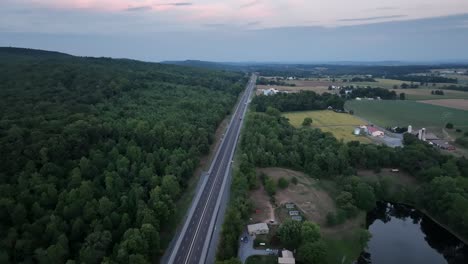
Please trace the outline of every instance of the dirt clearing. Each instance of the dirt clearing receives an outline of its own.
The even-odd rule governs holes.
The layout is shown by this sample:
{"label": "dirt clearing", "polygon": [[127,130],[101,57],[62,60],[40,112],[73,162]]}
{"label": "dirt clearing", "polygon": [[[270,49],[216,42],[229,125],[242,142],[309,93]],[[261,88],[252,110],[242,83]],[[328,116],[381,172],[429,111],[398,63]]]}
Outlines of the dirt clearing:
{"label": "dirt clearing", "polygon": [[334,212],[336,208],[333,200],[328,193],[322,190],[317,187],[317,180],[311,178],[303,173],[283,168],[264,168],[256,170],[260,173],[264,173],[269,177],[273,178],[275,182],[282,177],[290,181],[294,177],[296,177],[299,183],[296,185],[290,182],[289,187],[283,190],[278,189],[275,195],[275,199],[278,206],[291,202],[295,204],[304,214],[307,219],[323,226],[326,224],[326,217],[329,212]]}
{"label": "dirt clearing", "polygon": [[426,100],[420,101],[418,102],[429,104],[441,106],[458,109],[464,110],[468,110],[468,100],[466,99],[440,99],[438,100]]}

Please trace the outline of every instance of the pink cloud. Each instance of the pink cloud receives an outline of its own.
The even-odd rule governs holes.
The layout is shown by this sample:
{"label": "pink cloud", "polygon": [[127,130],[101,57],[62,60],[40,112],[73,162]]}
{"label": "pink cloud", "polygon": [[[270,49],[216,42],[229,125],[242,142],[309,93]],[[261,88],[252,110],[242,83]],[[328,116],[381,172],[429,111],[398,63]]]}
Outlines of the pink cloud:
{"label": "pink cloud", "polygon": [[59,0],[33,0],[32,2],[37,5],[47,7],[61,9],[87,9],[97,11],[114,11],[135,10],[146,7],[153,10],[162,11],[171,9],[182,6],[188,3],[179,2],[171,3],[167,1],[161,0],[71,0],[67,1]]}

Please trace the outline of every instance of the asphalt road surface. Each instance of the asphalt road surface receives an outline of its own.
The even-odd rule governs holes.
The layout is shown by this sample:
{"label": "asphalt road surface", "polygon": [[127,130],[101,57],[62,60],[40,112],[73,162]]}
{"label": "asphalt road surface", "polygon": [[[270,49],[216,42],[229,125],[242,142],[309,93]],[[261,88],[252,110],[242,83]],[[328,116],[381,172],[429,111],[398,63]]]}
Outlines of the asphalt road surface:
{"label": "asphalt road surface", "polygon": [[247,87],[238,104],[228,127],[211,165],[207,178],[196,195],[188,216],[173,248],[167,263],[172,264],[204,264],[207,253],[207,246],[213,232],[215,219],[220,205],[223,187],[228,183],[227,178],[230,170],[234,152],[240,133],[242,124],[248,105],[251,94],[255,86],[256,76],[253,74],[247,85]]}

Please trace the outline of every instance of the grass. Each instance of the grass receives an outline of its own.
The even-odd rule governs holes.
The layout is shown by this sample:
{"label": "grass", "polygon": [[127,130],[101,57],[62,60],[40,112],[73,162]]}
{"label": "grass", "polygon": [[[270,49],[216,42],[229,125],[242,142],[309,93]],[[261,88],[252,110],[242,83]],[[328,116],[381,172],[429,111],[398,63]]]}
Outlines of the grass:
{"label": "grass", "polygon": [[[405,89],[401,89],[400,86],[403,82],[404,83],[410,84],[411,82],[397,80],[391,79],[380,79],[379,78],[375,79],[378,82],[369,82],[349,83],[356,86],[367,87],[367,86],[374,87],[379,87],[395,91],[397,94],[404,93],[406,94],[406,100],[423,100],[446,99],[468,99],[468,92],[447,90],[444,90],[445,95],[442,96],[438,95],[432,95],[431,91],[436,89],[440,89],[445,86],[453,85],[454,84],[442,83],[437,83],[433,87],[431,83],[429,86],[421,86],[418,88]],[[398,85],[398,89],[393,89],[394,85]],[[415,84],[419,84],[419,82],[415,82]]]}
{"label": "grass", "polygon": [[313,119],[312,127],[318,128],[324,132],[330,132],[338,139],[342,139],[346,142],[353,141],[359,141],[363,143],[369,143],[372,141],[365,137],[358,137],[353,135],[353,131],[354,127],[365,124],[362,120],[355,116],[347,114],[340,113],[336,113],[332,111],[326,110],[319,111],[290,112],[284,114],[284,116],[288,118],[293,126],[297,127],[301,127],[303,122],[304,118],[309,117]]}
{"label": "grass", "polygon": [[337,239],[324,237],[324,241],[327,248],[327,263],[345,264],[349,264],[353,263],[359,256],[362,250],[361,246],[359,245],[357,235],[353,234]]}
{"label": "grass", "polygon": [[251,256],[246,260],[245,264],[276,264],[277,262],[277,257],[275,256]]}
{"label": "grass", "polygon": [[351,101],[346,101],[345,108],[349,110],[354,110],[354,114],[383,127],[390,126],[406,126],[411,125],[415,128],[420,128],[424,127],[429,128],[443,128],[447,122],[451,122],[458,128],[468,128],[468,111],[427,104],[411,101],[390,100],[374,101],[360,101],[355,100]]}

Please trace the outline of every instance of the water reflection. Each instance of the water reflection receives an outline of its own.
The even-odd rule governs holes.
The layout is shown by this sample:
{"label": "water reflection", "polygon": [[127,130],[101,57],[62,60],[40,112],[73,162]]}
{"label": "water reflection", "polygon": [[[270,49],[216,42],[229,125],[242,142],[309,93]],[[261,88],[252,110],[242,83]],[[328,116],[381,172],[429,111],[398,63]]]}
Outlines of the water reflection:
{"label": "water reflection", "polygon": [[360,264],[370,263],[377,264],[389,264],[420,263],[435,264],[444,263],[455,264],[468,263],[468,246],[429,218],[417,210],[405,205],[385,203],[381,202],[374,210],[368,213],[367,218],[367,226],[372,235],[372,237],[368,244],[368,248],[362,253],[357,262]]}

